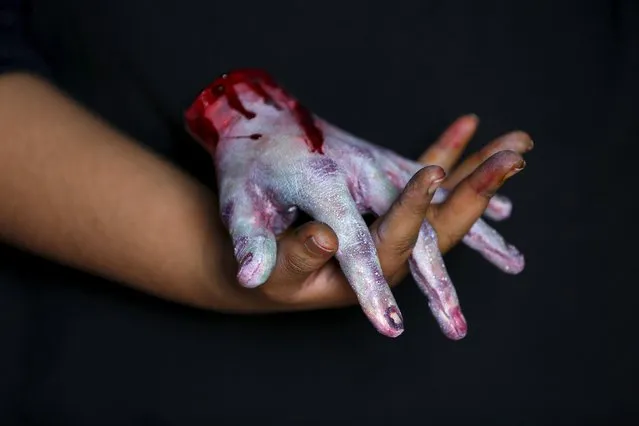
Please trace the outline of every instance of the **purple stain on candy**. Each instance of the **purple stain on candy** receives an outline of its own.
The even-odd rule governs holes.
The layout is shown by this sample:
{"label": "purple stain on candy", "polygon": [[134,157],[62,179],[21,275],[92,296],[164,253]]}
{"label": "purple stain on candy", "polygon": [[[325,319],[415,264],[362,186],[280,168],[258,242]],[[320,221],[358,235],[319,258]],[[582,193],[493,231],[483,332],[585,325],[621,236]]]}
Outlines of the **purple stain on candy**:
{"label": "purple stain on candy", "polygon": [[403,319],[399,310],[396,306],[391,306],[386,310],[385,315],[389,325],[396,330],[403,330]]}
{"label": "purple stain on candy", "polygon": [[253,253],[250,253],[249,251],[249,253],[245,255],[242,259],[240,263],[240,269],[242,269],[244,268],[252,261],[253,257]]}
{"label": "purple stain on candy", "polygon": [[333,160],[329,158],[323,157],[318,158],[313,158],[310,162],[310,166],[316,173],[324,175],[329,175],[334,174],[338,171],[338,167],[337,163]]}
{"label": "purple stain on candy", "polygon": [[234,244],[234,249],[236,257],[243,253],[249,241],[249,237],[247,236],[242,236],[244,237],[237,238]]}
{"label": "purple stain on candy", "polygon": [[221,211],[221,219],[223,224],[228,228],[230,225],[230,219],[233,213],[234,205],[235,204],[231,201],[224,205]]}

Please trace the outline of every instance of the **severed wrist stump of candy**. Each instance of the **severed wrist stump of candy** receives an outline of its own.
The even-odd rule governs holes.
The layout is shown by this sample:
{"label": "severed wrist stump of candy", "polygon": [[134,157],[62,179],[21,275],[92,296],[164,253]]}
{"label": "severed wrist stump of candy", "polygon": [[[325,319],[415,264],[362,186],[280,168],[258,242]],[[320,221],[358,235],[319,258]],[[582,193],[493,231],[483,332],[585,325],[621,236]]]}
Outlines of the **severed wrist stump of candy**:
{"label": "severed wrist stump of candy", "polygon": [[[382,215],[387,211],[414,174],[424,166],[346,132],[314,115],[262,70],[244,69],[224,74],[203,90],[185,113],[187,130],[213,157],[217,173],[222,221],[230,233],[239,267],[237,278],[243,286],[253,288],[265,283],[276,263],[276,236],[290,226],[300,210],[331,227],[337,236],[339,245],[335,257],[358,299],[363,311],[379,332],[394,338],[403,332],[402,316],[382,272],[374,243],[362,214]],[[411,274],[428,299],[430,308],[445,335],[452,339],[463,339],[468,328],[440,252],[434,228],[425,219],[409,262]],[[505,272],[515,274],[524,268],[524,257],[480,218],[462,241]],[[510,201],[496,195],[491,200],[484,215],[497,220],[508,218],[511,210]],[[447,191],[440,188],[435,193],[432,203],[441,203],[447,196]]]}

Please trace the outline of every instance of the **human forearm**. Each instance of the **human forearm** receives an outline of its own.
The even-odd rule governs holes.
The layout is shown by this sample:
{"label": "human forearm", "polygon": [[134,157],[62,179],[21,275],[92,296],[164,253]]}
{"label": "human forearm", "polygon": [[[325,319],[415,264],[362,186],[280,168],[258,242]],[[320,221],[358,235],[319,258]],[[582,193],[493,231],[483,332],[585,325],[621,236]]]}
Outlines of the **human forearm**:
{"label": "human forearm", "polygon": [[142,290],[188,303],[208,306],[223,303],[212,284],[221,274],[226,236],[217,219],[217,206],[210,192],[178,169],[111,128],[51,86],[34,77],[16,74],[0,76],[0,239],[60,262],[123,282]]}

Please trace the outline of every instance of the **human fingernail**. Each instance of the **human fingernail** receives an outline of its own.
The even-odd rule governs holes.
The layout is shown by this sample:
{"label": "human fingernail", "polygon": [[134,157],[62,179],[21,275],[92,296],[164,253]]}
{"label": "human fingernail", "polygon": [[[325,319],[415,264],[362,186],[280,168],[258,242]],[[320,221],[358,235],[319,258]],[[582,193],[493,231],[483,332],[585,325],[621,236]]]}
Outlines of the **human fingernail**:
{"label": "human fingernail", "polygon": [[432,182],[431,183],[427,190],[427,194],[430,196],[432,196],[434,194],[441,184],[443,182],[444,178],[441,178],[437,179]]}
{"label": "human fingernail", "polygon": [[504,180],[508,179],[519,172],[525,168],[526,164],[525,160],[522,159],[521,161],[512,168],[509,171],[504,177]]}
{"label": "human fingernail", "polygon": [[334,250],[328,247],[328,242],[322,239],[322,237],[315,236],[311,236],[305,241],[304,246],[312,253],[316,255],[323,256],[329,253],[332,253]]}
{"label": "human fingernail", "polygon": [[534,147],[535,145],[533,140],[531,138],[529,141],[529,146],[527,148],[526,152],[527,152],[531,151]]}
{"label": "human fingernail", "polygon": [[526,165],[525,161],[521,160],[510,168],[506,173],[502,175],[503,172],[492,173],[486,176],[478,186],[477,190],[478,192],[487,196],[492,197],[499,188],[511,177],[522,170]]}

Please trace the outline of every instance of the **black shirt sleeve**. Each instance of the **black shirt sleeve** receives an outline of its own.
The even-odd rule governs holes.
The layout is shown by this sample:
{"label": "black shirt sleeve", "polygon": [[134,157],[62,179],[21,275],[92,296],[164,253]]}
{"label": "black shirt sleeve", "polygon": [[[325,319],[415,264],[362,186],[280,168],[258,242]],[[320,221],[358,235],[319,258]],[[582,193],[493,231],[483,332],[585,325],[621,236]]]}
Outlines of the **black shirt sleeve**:
{"label": "black shirt sleeve", "polygon": [[24,71],[46,75],[48,70],[45,61],[37,51],[28,41],[28,33],[26,27],[26,3],[21,0],[0,0],[0,74],[12,71]]}

